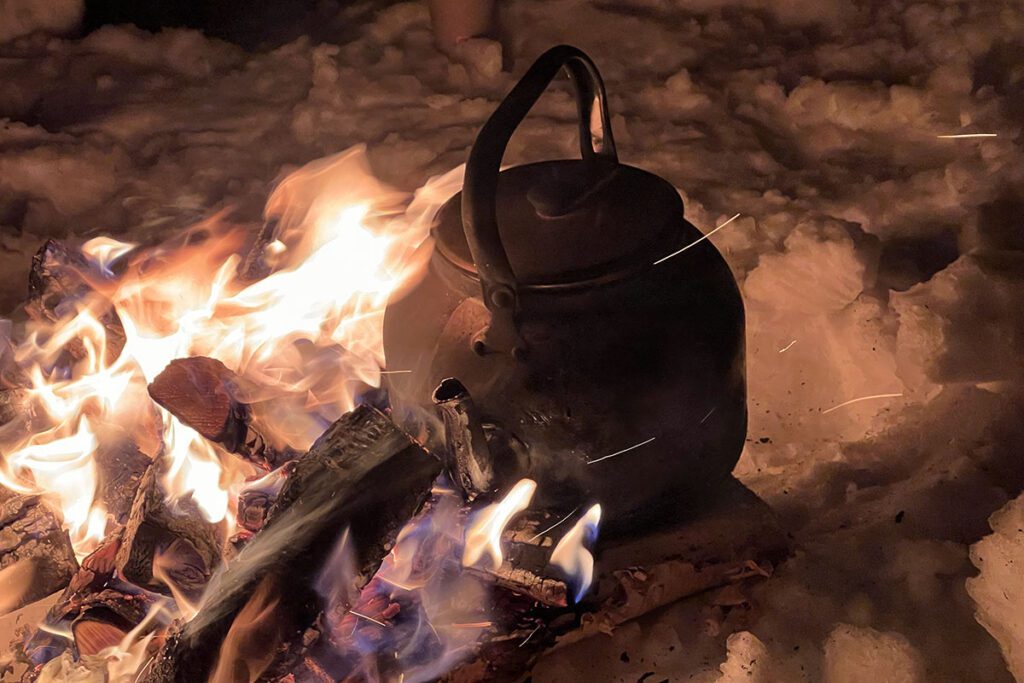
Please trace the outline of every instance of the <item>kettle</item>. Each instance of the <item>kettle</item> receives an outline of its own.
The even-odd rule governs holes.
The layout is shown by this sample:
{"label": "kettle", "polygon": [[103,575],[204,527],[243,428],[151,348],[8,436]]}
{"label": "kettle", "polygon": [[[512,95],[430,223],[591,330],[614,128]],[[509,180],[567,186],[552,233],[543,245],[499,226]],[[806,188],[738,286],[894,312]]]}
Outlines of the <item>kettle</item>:
{"label": "kettle", "polygon": [[[601,503],[606,521],[665,518],[683,501],[725,478],[738,460],[746,435],[744,308],[736,282],[720,253],[683,216],[683,203],[676,189],[664,179],[618,161],[603,82],[593,60],[576,48],[563,45],[549,50],[534,63],[481,129],[469,154],[462,191],[440,208],[431,231],[436,245],[421,281],[386,307],[383,336],[387,366],[404,370],[387,376],[387,388],[396,420],[414,422],[454,395],[472,397],[472,410],[459,413],[481,422],[471,430],[477,444],[489,449],[494,464],[482,488],[499,488],[524,475],[538,481],[537,502],[555,507],[589,499]],[[536,162],[499,170],[512,134],[563,66],[572,80],[578,106],[581,159]]]}

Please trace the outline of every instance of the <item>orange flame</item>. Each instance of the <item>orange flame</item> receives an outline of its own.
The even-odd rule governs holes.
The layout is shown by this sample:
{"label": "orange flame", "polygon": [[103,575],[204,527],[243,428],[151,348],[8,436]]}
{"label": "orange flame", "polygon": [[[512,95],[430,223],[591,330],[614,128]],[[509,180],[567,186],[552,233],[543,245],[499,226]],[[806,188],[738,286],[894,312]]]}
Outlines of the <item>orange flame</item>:
{"label": "orange flame", "polygon": [[[21,492],[43,493],[61,511],[79,556],[92,551],[107,531],[107,511],[97,496],[98,473],[94,453],[107,427],[131,428],[135,443],[152,455],[165,454],[171,463],[162,483],[172,500],[190,495],[210,522],[233,521],[232,505],[251,467],[225,454],[150,401],[145,388],[174,358],[199,355],[216,358],[250,382],[254,415],[275,445],[305,449],[331,421],[352,408],[361,386],[378,386],[384,361],[381,332],[385,302],[421,271],[429,251],[421,249],[437,207],[461,186],[461,168],[430,182],[411,198],[375,180],[361,146],[305,166],[283,180],[267,203],[267,215],[278,222],[278,239],[263,254],[274,272],[253,284],[236,276],[245,234],[219,216],[191,229],[183,239],[148,249],[100,237],[82,247],[90,272],[79,273],[95,293],[67,303],[75,310],[57,324],[34,322],[13,357],[29,378],[28,402],[33,419],[29,435],[11,425],[0,427],[0,484]],[[124,333],[123,347],[108,336],[115,317]],[[69,343],[81,350],[68,360]]]}

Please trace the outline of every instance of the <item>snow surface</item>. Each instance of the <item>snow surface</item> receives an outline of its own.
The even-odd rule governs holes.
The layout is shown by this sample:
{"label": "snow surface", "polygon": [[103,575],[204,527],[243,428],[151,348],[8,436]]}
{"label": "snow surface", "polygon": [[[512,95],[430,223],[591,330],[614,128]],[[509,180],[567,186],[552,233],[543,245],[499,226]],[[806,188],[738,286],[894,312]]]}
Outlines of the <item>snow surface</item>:
{"label": "snow surface", "polygon": [[[997,534],[970,548],[989,533],[988,517],[1024,489],[1021,371],[1024,370],[1024,167],[1019,142],[1024,119],[1024,6],[1017,2],[936,0],[510,0],[503,5],[507,71],[501,72],[494,44],[472,43],[452,63],[432,47],[425,4],[399,3],[380,7],[369,3],[319,7],[332,17],[316,42],[307,37],[259,54],[182,29],[154,34],[108,26],[80,39],[51,38],[74,22],[75,3],[53,3],[53,15],[30,16],[42,3],[0,1],[0,310],[10,310],[23,298],[30,255],[46,237],[109,235],[156,241],[223,206],[255,221],[274,179],[311,159],[364,142],[380,178],[408,190],[462,162],[480,124],[534,56],[557,42],[573,43],[588,51],[600,66],[610,94],[620,156],[680,187],[689,220],[706,231],[738,212],[743,216],[711,239],[724,252],[746,292],[751,422],[748,445],[737,474],[781,513],[799,551],[755,596],[745,616],[707,604],[716,626],[689,606],[669,610],[559,653],[538,665],[533,680],[1012,681],[999,646],[1021,677],[1022,599],[1019,566],[1015,572],[1002,564],[1024,554],[1024,537],[1005,521],[1020,514],[1021,501],[995,519]],[[556,86],[513,140],[507,163],[574,155],[574,105],[565,85]],[[998,137],[941,139],[940,134],[993,133]]]}

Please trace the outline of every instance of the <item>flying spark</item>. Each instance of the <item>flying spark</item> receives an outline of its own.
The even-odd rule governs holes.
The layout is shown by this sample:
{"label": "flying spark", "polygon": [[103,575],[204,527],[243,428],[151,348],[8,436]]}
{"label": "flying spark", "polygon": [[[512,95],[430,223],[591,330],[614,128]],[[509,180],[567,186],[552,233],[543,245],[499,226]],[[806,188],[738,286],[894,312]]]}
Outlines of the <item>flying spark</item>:
{"label": "flying spark", "polygon": [[579,510],[579,506],[578,506],[560,520],[551,526],[537,534],[527,541],[531,543],[549,532],[556,528],[570,518],[574,514]]}
{"label": "flying spark", "polygon": [[728,225],[738,218],[742,214],[738,213],[733,216],[706,234],[675,252],[655,261],[653,265],[657,265],[682,253],[708,238],[716,232]]}
{"label": "flying spark", "polygon": [[542,625],[538,623],[538,626],[522,641],[518,647],[523,647],[533,636],[540,629]]}
{"label": "flying spark", "polygon": [[369,616],[355,611],[350,609],[349,613],[355,616],[369,621],[386,628],[389,626],[387,624]]}
{"label": "flying spark", "polygon": [[952,134],[938,135],[935,137],[942,139],[958,139],[981,138],[995,138],[999,134],[993,133],[973,133],[969,134]]}
{"label": "flying spark", "polygon": [[849,400],[827,409],[821,411],[823,415],[846,406],[856,403],[869,400],[883,398],[894,398],[903,396],[903,393],[887,393],[861,397]]}
{"label": "flying spark", "polygon": [[785,347],[778,350],[778,353],[783,353],[789,349],[795,344],[798,342],[794,339],[786,346]]}
{"label": "flying spark", "polygon": [[654,441],[656,437],[651,437],[651,438],[616,452],[593,460],[588,460],[586,464],[590,465],[614,457],[643,446]]}

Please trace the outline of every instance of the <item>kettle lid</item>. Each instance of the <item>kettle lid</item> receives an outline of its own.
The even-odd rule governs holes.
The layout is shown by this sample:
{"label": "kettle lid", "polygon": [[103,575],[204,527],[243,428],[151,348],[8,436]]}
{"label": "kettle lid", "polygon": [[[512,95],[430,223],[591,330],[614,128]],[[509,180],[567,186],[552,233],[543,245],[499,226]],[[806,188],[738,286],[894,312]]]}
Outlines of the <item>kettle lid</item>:
{"label": "kettle lid", "polygon": [[[495,202],[498,233],[516,281],[523,286],[561,285],[606,278],[655,260],[666,251],[666,245],[678,244],[683,204],[674,186],[657,176],[639,169],[599,157],[590,159],[545,161],[509,168],[498,174]],[[433,226],[437,252],[448,261],[474,276],[479,276],[462,221],[463,195],[460,191],[439,210]]]}

